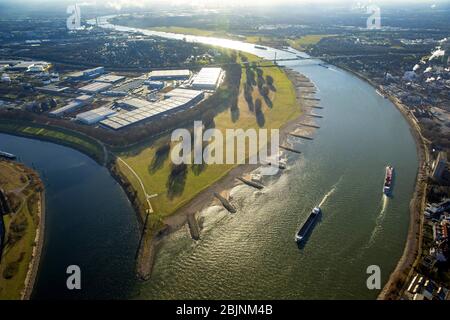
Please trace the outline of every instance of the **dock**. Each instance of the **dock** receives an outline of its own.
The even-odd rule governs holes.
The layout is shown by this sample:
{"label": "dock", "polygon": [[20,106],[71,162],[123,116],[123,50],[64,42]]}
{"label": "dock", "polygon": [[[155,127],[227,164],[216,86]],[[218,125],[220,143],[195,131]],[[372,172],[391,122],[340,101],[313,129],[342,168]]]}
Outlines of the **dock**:
{"label": "dock", "polygon": [[309,127],[319,129],[320,129],[320,126],[314,125],[312,124],[300,123],[298,124],[302,126]]}
{"label": "dock", "polygon": [[265,186],[260,183],[259,183],[240,177],[235,178],[247,185],[260,190],[264,188],[264,187]]}
{"label": "dock", "polygon": [[323,118],[323,116],[314,114],[306,114],[306,116],[308,116],[318,118]]}
{"label": "dock", "polygon": [[301,154],[301,151],[293,149],[293,148],[282,145],[280,145],[280,148],[294,153]]}
{"label": "dock", "polygon": [[225,198],[218,193],[215,192],[214,195],[222,204],[226,210],[227,209],[230,213],[236,213],[237,211],[235,207],[230,203],[228,199]]}
{"label": "dock", "polygon": [[197,240],[201,239],[200,238],[200,228],[195,214],[189,214],[188,216],[187,214],[187,219],[188,225],[192,239]]}
{"label": "dock", "polygon": [[321,100],[319,98],[311,97],[303,97],[304,100],[319,101]]}
{"label": "dock", "polygon": [[310,106],[310,108],[319,109],[324,109],[324,107],[318,106]]}
{"label": "dock", "polygon": [[288,134],[294,137],[308,140],[313,140],[313,138],[306,136],[298,134],[292,132]]}

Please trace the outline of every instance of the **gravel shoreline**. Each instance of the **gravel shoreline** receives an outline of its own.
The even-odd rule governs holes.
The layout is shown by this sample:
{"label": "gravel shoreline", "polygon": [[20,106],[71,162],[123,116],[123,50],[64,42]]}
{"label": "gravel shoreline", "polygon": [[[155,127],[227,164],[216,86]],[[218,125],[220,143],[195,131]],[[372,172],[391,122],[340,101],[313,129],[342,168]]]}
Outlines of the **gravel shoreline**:
{"label": "gravel shoreline", "polygon": [[45,193],[43,190],[40,194],[39,225],[38,229],[36,230],[35,245],[32,254],[32,258],[29,264],[28,271],[25,280],[25,285],[21,295],[21,300],[30,300],[34,287],[36,279],[39,269],[43,247],[44,240],[45,222]]}

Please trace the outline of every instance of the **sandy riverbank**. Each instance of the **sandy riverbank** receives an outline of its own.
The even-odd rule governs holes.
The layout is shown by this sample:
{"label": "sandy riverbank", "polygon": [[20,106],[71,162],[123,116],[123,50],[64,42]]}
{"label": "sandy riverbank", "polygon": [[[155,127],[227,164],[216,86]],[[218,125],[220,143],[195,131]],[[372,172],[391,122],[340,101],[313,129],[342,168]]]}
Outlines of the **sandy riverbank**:
{"label": "sandy riverbank", "polygon": [[[261,166],[257,165],[244,164],[231,169],[223,178],[209,186],[198,194],[184,206],[178,210],[172,215],[164,219],[165,229],[161,232],[154,236],[151,242],[145,240],[145,246],[150,246],[147,248],[148,254],[145,259],[139,258],[137,268],[139,278],[148,279],[155,260],[157,257],[157,252],[166,236],[178,230],[186,225],[189,219],[195,220],[197,213],[210,206],[218,203],[217,199],[214,197],[214,193],[222,194],[227,193],[236,186],[243,183],[235,178],[249,174]],[[280,145],[285,144],[288,136],[290,132],[295,131],[307,136],[311,134],[316,129],[308,128],[298,129],[299,122],[315,124],[312,119],[306,115],[313,110],[311,107],[318,103],[305,100],[304,97],[310,97],[315,94],[314,87],[312,83],[306,77],[295,71],[289,69],[285,69],[287,75],[290,80],[296,89],[296,98],[298,106],[303,109],[303,113],[298,117],[284,124],[280,129]]]}
{"label": "sandy riverbank", "polygon": [[32,252],[32,259],[29,264],[27,275],[26,275],[24,288],[21,294],[21,300],[29,300],[31,297],[36,279],[39,269],[43,247],[44,242],[45,222],[45,193],[43,190],[40,194],[39,205],[39,210],[38,214],[39,220],[39,225],[36,231],[35,242],[34,240],[35,245]]}
{"label": "sandy riverbank", "polygon": [[378,296],[377,300],[386,300],[399,299],[406,281],[410,276],[414,266],[417,264],[420,257],[417,253],[421,251],[423,231],[423,215],[426,197],[427,181],[428,174],[427,169],[429,162],[429,157],[428,142],[423,136],[418,121],[410,112],[407,107],[400,102],[396,97],[386,94],[382,88],[370,79],[359,73],[343,66],[336,66],[354,75],[370,84],[375,89],[380,91],[386,98],[390,100],[401,113],[408,123],[415,142],[419,159],[419,164],[413,196],[410,203],[410,219],[408,233],[403,252],[394,270],[391,274],[387,282]]}
{"label": "sandy riverbank", "polygon": [[409,111],[397,98],[387,95],[389,99],[403,115],[410,125],[411,131],[415,140],[419,158],[419,167],[413,197],[410,203],[410,220],[408,233],[403,253],[389,279],[377,298],[380,300],[400,299],[405,282],[409,279],[414,267],[419,262],[422,245],[424,216],[423,215],[426,200],[427,180],[428,175],[427,168],[429,161],[429,153],[427,141],[422,135],[419,124],[415,118]]}

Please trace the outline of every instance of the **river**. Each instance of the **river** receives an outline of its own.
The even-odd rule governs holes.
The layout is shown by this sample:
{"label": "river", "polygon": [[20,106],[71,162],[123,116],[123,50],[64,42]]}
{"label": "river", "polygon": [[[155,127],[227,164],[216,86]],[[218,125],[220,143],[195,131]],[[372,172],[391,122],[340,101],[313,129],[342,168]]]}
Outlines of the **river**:
{"label": "river", "polygon": [[[282,62],[287,66],[308,76],[316,85],[323,110],[316,110],[325,118],[316,120],[321,127],[314,135],[314,141],[292,140],[303,153],[300,157],[291,156],[287,172],[265,182],[268,186],[261,192],[242,185],[232,190],[239,209],[237,214],[229,215],[220,207],[208,207],[200,215],[204,227],[199,242],[192,241],[186,227],[168,237],[158,254],[152,278],[147,282],[136,281],[133,276],[134,252],[137,240],[136,218],[124,194],[106,170],[76,151],[42,142],[2,135],[2,148],[17,154],[28,164],[33,163],[45,173],[44,181],[48,181],[48,218],[45,252],[35,294],[36,298],[56,297],[174,299],[231,299],[235,298],[264,299],[374,299],[379,291],[366,288],[366,267],[377,264],[381,269],[382,283],[386,282],[401,255],[405,243],[409,220],[409,203],[412,197],[418,163],[416,147],[407,122],[393,104],[376,93],[374,88],[351,74],[334,67],[324,68],[314,60]],[[123,31],[134,31],[243,50],[267,58],[291,58],[299,54],[274,49],[262,50],[238,41],[170,34],[102,24]],[[320,204],[324,214],[303,249],[299,250],[294,241],[294,235],[313,207]],[[63,268],[69,263],[83,264],[86,276],[84,289],[76,294],[64,289],[65,277]],[[388,199],[382,196],[384,169],[388,163],[396,167],[396,175],[393,198]]]}
{"label": "river", "polygon": [[[111,176],[106,168],[99,165],[93,160],[78,151],[51,143],[3,134],[0,134],[0,148],[18,156],[20,161],[33,168],[40,174],[46,189],[46,212],[45,239],[39,272],[32,298],[37,299],[53,299],[126,298],[126,293],[134,287],[135,256],[139,234],[136,214],[120,186]],[[81,270],[81,290],[68,291],[66,285],[66,270],[69,265],[78,265]]]}

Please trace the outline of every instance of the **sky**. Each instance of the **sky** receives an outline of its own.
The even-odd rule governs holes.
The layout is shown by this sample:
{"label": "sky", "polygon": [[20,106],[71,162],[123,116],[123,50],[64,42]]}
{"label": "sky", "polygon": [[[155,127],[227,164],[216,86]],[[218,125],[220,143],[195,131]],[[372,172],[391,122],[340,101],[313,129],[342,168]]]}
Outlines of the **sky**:
{"label": "sky", "polygon": [[[429,3],[430,5],[441,2],[450,2],[450,1],[438,0],[358,0],[280,0],[212,0],[66,0],[64,2],[81,3],[92,3],[103,4],[107,6],[136,7],[148,5],[182,5],[205,6],[220,6],[225,4],[231,6],[240,6],[244,4],[251,6],[265,6],[285,4],[294,4],[317,3],[319,2],[324,3],[331,3],[336,4],[343,3],[353,3],[355,4],[359,2],[363,4],[374,3],[372,4],[391,3],[395,2],[402,3]],[[2,0],[6,2],[20,2],[24,3],[28,2],[32,3],[53,2],[62,2],[64,1],[59,0]]]}

